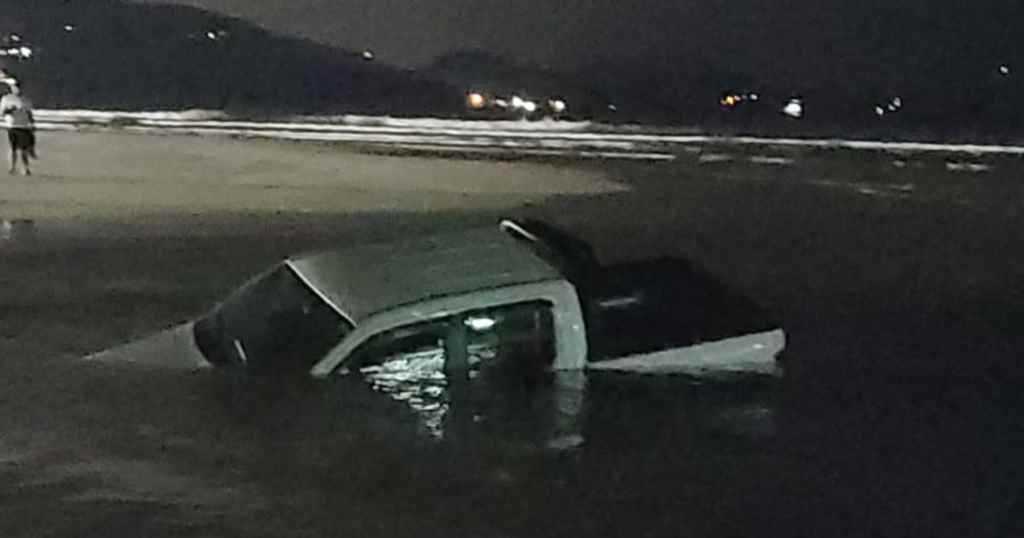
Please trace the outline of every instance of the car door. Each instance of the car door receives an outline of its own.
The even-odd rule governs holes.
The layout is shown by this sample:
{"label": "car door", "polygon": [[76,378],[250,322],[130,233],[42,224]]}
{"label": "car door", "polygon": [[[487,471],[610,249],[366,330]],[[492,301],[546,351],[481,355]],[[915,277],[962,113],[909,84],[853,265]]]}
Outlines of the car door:
{"label": "car door", "polygon": [[473,310],[424,322],[414,323],[390,329],[372,336],[355,349],[339,374],[360,376],[376,391],[408,405],[411,410],[420,415],[422,424],[429,433],[440,436],[452,411],[457,407],[460,413],[508,390],[515,390],[537,379],[552,364],[556,351],[551,304],[543,301],[532,301]]}

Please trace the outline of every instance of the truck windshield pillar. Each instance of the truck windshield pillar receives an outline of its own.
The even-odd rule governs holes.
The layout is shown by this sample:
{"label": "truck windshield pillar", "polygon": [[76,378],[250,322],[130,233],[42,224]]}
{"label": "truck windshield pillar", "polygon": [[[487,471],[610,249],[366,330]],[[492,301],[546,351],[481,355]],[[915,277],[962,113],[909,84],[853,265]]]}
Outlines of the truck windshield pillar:
{"label": "truck windshield pillar", "polygon": [[449,320],[444,341],[445,355],[444,372],[450,379],[467,377],[469,368],[467,328],[461,316],[456,316]]}

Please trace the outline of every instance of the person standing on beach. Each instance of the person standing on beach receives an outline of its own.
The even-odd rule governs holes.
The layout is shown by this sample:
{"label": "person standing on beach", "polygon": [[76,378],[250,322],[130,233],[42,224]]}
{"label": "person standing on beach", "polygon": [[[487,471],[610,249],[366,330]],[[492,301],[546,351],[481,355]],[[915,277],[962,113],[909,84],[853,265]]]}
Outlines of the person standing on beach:
{"label": "person standing on beach", "polygon": [[17,166],[20,157],[25,175],[31,175],[30,158],[35,158],[35,126],[31,101],[22,95],[21,87],[17,81],[9,80],[10,93],[0,98],[0,109],[5,119],[10,147],[10,174],[16,174]]}

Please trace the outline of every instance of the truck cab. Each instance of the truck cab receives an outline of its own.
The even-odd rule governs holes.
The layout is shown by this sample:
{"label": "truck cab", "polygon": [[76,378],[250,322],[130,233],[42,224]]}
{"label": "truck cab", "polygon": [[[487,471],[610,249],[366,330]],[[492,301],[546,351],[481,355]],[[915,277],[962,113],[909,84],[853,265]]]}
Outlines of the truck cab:
{"label": "truck cab", "polygon": [[534,221],[504,221],[498,226],[384,244],[359,246],[289,258],[248,283],[192,326],[196,344],[212,364],[255,373],[307,372],[317,378],[356,370],[380,378],[382,383],[403,386],[402,379],[457,374],[470,376],[511,367],[523,371],[590,369],[673,373],[720,368],[775,373],[775,356],[784,346],[784,336],[754,303],[683,260],[666,259],[603,267],[588,244],[548,224]]}

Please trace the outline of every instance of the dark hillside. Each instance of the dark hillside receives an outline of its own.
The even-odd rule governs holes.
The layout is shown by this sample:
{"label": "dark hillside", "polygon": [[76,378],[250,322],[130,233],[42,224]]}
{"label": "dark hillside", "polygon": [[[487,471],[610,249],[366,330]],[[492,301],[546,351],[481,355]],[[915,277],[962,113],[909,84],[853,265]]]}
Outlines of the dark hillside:
{"label": "dark hillside", "polygon": [[461,96],[444,85],[408,71],[364,60],[361,55],[299,39],[278,36],[243,21],[183,6],[131,4],[115,0],[4,0],[0,2],[0,34],[8,47],[29,47],[32,52],[30,58],[2,57],[5,67],[27,83],[38,106],[139,109],[212,108],[242,111],[327,113],[346,112],[406,114],[449,112],[461,105]]}

